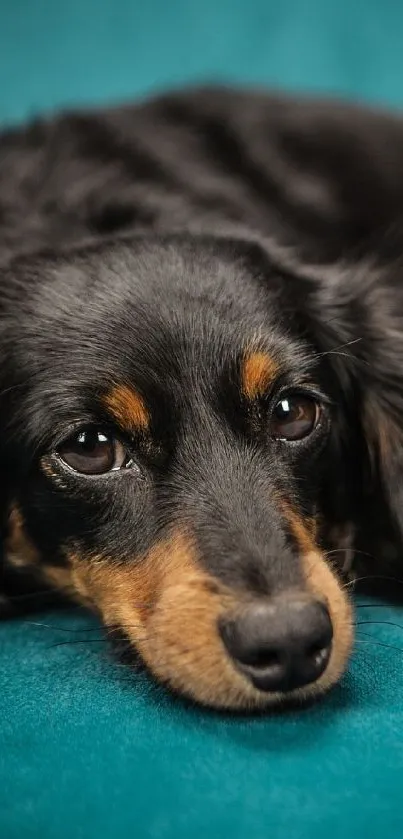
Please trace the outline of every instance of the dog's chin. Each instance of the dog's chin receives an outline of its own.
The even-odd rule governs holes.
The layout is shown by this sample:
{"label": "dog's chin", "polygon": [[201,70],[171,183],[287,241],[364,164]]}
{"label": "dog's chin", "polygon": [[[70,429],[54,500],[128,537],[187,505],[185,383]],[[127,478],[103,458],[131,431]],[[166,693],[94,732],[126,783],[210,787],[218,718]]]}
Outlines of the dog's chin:
{"label": "dog's chin", "polygon": [[327,668],[318,680],[300,688],[287,692],[269,692],[258,690],[236,666],[226,651],[217,630],[217,616],[212,620],[211,609],[204,608],[197,590],[187,587],[185,599],[180,585],[167,589],[152,612],[134,632],[127,621],[125,631],[133,646],[138,652],[147,669],[158,682],[195,703],[218,710],[240,712],[261,712],[305,705],[317,700],[333,687],[344,673],[350,654],[352,639],[350,613],[346,604],[345,623],[340,631],[336,620],[331,654]]}
{"label": "dog's chin", "polygon": [[[175,659],[167,652],[162,661],[162,647],[166,647],[155,638],[151,641],[144,640],[136,645],[132,643],[125,645],[125,663],[130,666],[141,667],[158,683],[170,693],[192,705],[199,705],[218,711],[244,714],[279,713],[307,708],[321,700],[339,681],[344,670],[335,670],[331,657],[328,667],[319,680],[301,688],[284,692],[258,691],[237,669],[226,655],[222,655],[221,664],[217,667],[220,650],[210,661],[197,647],[193,652],[188,648],[180,656],[177,649]],[[189,664],[193,656],[199,663],[197,670]],[[220,642],[217,638],[217,649]]]}
{"label": "dog's chin", "polygon": [[351,651],[353,633],[352,606],[345,589],[320,552],[316,551],[306,555],[304,562],[310,592],[327,604],[333,632],[332,648],[326,670],[316,681],[288,693],[263,691],[256,688],[244,673],[239,670],[227,651],[219,631],[221,619],[241,608],[240,596],[234,591],[223,587],[205,573],[193,558],[188,543],[177,538],[173,544],[157,546],[145,561],[135,566],[128,563],[117,564],[105,559],[84,560],[78,556],[71,555],[72,578],[77,594],[91,603],[100,615],[106,627],[119,627],[156,680],[197,703],[211,708],[235,711],[257,711],[281,707],[289,702],[302,703],[316,699],[338,682],[344,671]]}
{"label": "dog's chin", "polygon": [[280,708],[291,703],[302,704],[316,700],[336,684],[344,673],[350,655],[353,634],[352,609],[351,604],[333,573],[325,568],[323,572],[326,577],[329,609],[333,628],[332,650],[326,670],[316,681],[290,692],[267,692],[257,689],[237,667],[227,652],[218,631],[220,616],[228,612],[233,604],[231,595],[212,596],[198,576],[179,581],[163,589],[154,607],[135,624],[129,614],[121,611],[121,616],[125,621],[125,631],[153,676],[172,690],[202,705],[217,709],[236,711],[256,711]]}

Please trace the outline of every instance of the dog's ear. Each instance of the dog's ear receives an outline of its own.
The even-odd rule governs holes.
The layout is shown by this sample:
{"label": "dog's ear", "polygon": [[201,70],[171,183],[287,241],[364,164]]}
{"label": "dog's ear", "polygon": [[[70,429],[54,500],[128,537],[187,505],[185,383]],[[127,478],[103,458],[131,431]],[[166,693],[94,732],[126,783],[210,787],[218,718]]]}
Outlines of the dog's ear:
{"label": "dog's ear", "polygon": [[40,577],[37,563],[29,561],[32,545],[26,545],[25,536],[20,524],[20,516],[16,514],[16,509],[14,505],[17,489],[12,480],[13,469],[15,465],[14,458],[10,457],[2,462],[4,479],[0,483],[0,621],[44,609],[53,604],[55,600],[59,603],[61,599],[57,598],[50,586]]}
{"label": "dog's ear", "polygon": [[[376,482],[376,488],[380,489],[384,501],[403,544],[403,352],[400,360],[402,365],[399,380],[393,381],[390,372],[393,366],[383,368],[383,381],[374,383],[373,390],[370,383],[367,392],[363,394],[362,426],[369,463],[369,480]],[[402,320],[402,335],[400,340],[403,344],[403,317]]]}
{"label": "dog's ear", "polygon": [[2,359],[2,365],[0,369],[0,566],[0,621],[43,608],[51,602],[51,592],[39,577],[34,564],[24,563],[24,552],[20,549],[18,529],[15,519],[16,502],[20,489],[24,484],[24,475],[20,475],[21,464],[27,463],[26,453],[22,448],[22,438],[23,418],[21,414],[21,396],[22,390],[18,376],[14,376],[14,367],[8,347],[12,344],[13,335],[8,335],[6,318],[1,319],[1,306],[0,309],[0,352]]}
{"label": "dog's ear", "polygon": [[353,406],[360,438],[353,444],[360,450],[351,452],[355,459],[358,454],[362,463],[360,471],[362,513],[363,519],[373,516],[381,521],[385,514],[403,547],[403,262],[395,258],[377,265],[362,261],[346,266],[334,266],[323,271],[317,267],[312,271],[315,275],[309,284],[308,305],[315,322],[315,330],[320,350],[327,355],[344,392],[348,393],[350,402]]}

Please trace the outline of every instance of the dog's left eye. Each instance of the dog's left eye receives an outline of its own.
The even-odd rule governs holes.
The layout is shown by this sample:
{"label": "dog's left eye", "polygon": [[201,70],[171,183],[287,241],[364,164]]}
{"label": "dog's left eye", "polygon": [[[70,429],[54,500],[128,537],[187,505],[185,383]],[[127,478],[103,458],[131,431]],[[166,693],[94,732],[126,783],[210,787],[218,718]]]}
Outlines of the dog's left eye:
{"label": "dog's left eye", "polygon": [[270,431],[272,436],[281,440],[294,441],[303,439],[309,436],[314,430],[318,424],[321,412],[321,407],[317,400],[310,396],[298,394],[290,394],[281,399],[275,407],[272,415]]}
{"label": "dog's left eye", "polygon": [[99,475],[131,466],[131,460],[122,443],[110,433],[93,425],[77,432],[61,444],[58,449],[58,456],[65,464],[78,473],[89,475]]}

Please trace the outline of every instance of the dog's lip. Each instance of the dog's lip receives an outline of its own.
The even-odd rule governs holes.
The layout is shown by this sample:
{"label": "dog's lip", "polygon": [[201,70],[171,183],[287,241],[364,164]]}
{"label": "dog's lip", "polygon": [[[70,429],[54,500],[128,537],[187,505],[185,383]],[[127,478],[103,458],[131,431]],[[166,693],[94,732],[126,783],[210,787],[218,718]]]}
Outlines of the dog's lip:
{"label": "dog's lip", "polygon": [[[225,652],[225,656],[239,679],[240,675],[245,688],[244,701],[236,706],[225,704],[225,700],[217,703],[205,702],[193,696],[190,686],[187,690],[185,686],[178,687],[171,683],[170,677],[156,676],[151,665],[144,656],[141,650],[128,636],[123,625],[113,624],[108,629],[109,638],[113,648],[114,640],[118,643],[113,651],[116,658],[134,674],[146,673],[152,682],[166,691],[180,701],[189,702],[192,707],[199,708],[201,704],[206,711],[218,713],[245,716],[276,714],[298,711],[310,707],[318,702],[326,691],[318,683],[318,690],[314,689],[318,681],[313,681],[301,687],[293,688],[287,691],[265,691],[253,685],[240,666]],[[127,641],[124,648],[119,648],[120,637],[121,632]]]}

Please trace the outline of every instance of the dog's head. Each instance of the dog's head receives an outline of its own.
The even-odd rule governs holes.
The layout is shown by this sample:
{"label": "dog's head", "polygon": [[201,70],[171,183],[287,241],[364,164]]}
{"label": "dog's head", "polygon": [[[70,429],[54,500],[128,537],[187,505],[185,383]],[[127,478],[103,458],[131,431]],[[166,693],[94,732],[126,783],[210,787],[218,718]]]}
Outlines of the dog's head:
{"label": "dog's head", "polygon": [[[345,317],[336,311],[330,281],[309,283],[273,266],[262,248],[239,241],[180,237],[163,240],[141,238],[125,243],[88,248],[69,256],[23,263],[4,272],[1,337],[3,360],[1,387],[1,457],[6,563],[26,569],[98,610],[106,626],[122,629],[157,678],[202,703],[229,708],[265,707],[289,697],[313,697],[337,681],[344,669],[352,643],[352,609],[335,559],[342,542],[335,535],[357,518],[361,496],[363,423],[355,369],[338,354],[336,321]],[[365,408],[368,433],[384,459],[391,443],[383,402],[373,390]],[[358,327],[349,302],[349,330]]]}

